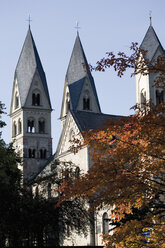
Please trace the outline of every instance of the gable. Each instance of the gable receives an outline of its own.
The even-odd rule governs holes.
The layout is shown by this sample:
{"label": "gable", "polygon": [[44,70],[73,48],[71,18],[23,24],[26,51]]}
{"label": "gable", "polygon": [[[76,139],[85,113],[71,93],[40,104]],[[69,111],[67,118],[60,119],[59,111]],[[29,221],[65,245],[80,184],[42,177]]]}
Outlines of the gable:
{"label": "gable", "polygon": [[[74,110],[83,111],[91,111],[97,113],[101,113],[97,95],[95,91],[95,89],[91,83],[91,81],[89,77],[86,77],[83,82],[82,88],[80,94],[77,105],[76,109],[72,109]],[[89,109],[84,107],[84,101],[87,97],[88,99],[88,104]]]}
{"label": "gable", "polygon": [[72,115],[71,112],[69,112],[65,121],[65,124],[62,130],[61,136],[57,147],[56,156],[58,156],[63,153],[69,152],[70,147],[72,143],[70,141],[74,138],[80,139],[83,142],[82,138],[83,139],[81,134],[79,128]]}
{"label": "gable", "polygon": [[36,71],[32,80],[30,87],[25,103],[24,107],[32,108],[30,107],[41,108],[42,106],[42,109],[50,109],[50,107],[48,99],[44,88],[39,74],[37,70]]}

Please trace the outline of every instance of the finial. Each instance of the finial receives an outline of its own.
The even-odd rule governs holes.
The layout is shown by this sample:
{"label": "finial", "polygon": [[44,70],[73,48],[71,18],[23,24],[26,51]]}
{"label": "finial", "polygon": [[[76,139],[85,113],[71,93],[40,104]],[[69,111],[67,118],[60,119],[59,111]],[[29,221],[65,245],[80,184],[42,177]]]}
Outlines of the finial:
{"label": "finial", "polygon": [[79,33],[78,29],[79,30],[80,29],[79,22],[77,20],[76,23],[75,29],[77,29],[77,33]]}
{"label": "finial", "polygon": [[30,13],[29,16],[27,20],[25,21],[28,21],[29,25],[29,29],[30,28],[30,24],[32,21],[31,17],[30,19]]}
{"label": "finial", "polygon": [[150,9],[149,13],[150,25],[151,27],[152,25],[152,11]]}

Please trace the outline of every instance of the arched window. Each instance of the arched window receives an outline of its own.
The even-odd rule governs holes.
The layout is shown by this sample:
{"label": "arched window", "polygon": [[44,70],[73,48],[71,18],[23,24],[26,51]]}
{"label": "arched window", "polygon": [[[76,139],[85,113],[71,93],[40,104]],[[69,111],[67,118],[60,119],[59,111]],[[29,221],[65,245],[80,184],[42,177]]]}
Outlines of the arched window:
{"label": "arched window", "polygon": [[16,136],[17,134],[17,126],[15,121],[13,124],[13,136]]}
{"label": "arched window", "polygon": [[29,158],[35,158],[36,152],[36,150],[34,149],[29,148],[28,151]]}
{"label": "arched window", "polygon": [[32,158],[35,158],[36,152],[34,148],[32,151]]}
{"label": "arched window", "polygon": [[146,91],[145,93],[144,88],[141,92],[141,105],[145,105],[146,103]]}
{"label": "arched window", "polygon": [[36,106],[40,106],[40,94],[38,93],[33,93],[32,96],[32,105]]}
{"label": "arched window", "polygon": [[31,158],[32,158],[32,150],[30,149],[28,149],[28,157]]}
{"label": "arched window", "polygon": [[43,119],[41,119],[38,121],[38,125],[39,133],[45,133],[45,120]]}
{"label": "arched window", "polygon": [[70,109],[70,104],[69,93],[67,93],[66,100],[66,115]]}
{"label": "arched window", "polygon": [[104,213],[102,219],[102,225],[103,231],[103,235],[108,234],[109,230],[109,221],[108,214],[106,213]]}
{"label": "arched window", "polygon": [[19,102],[18,93],[16,91],[15,98],[15,108],[16,110],[19,106]]}
{"label": "arched window", "polygon": [[21,134],[22,132],[22,124],[20,118],[18,121],[18,134]]}
{"label": "arched window", "polygon": [[44,158],[45,160],[47,156],[47,152],[45,148],[44,150]]}
{"label": "arched window", "polygon": [[42,159],[46,159],[47,152],[46,149],[40,149],[40,158]]}
{"label": "arched window", "polygon": [[164,102],[164,92],[162,89],[161,91],[157,90],[156,91],[156,105],[157,105]]}
{"label": "arched window", "polygon": [[75,170],[75,174],[77,178],[80,176],[80,168],[77,166]]}
{"label": "arched window", "polygon": [[27,132],[31,133],[35,133],[35,123],[34,119],[30,118],[29,120],[28,118],[27,125]]}
{"label": "arched window", "polygon": [[51,197],[51,183],[48,183],[48,199],[52,198]]}
{"label": "arched window", "polygon": [[89,92],[87,91],[86,90],[83,98],[83,110],[90,110],[90,103]]}
{"label": "arched window", "polygon": [[75,137],[75,133],[73,129],[71,129],[69,136],[69,140],[72,141],[73,141]]}

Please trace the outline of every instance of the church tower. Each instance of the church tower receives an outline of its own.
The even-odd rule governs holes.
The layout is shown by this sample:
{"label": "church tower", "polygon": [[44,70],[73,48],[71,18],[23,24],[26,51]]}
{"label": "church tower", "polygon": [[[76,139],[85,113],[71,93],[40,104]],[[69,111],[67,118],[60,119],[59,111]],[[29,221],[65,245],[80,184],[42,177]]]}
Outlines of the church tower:
{"label": "church tower", "polygon": [[65,79],[65,81],[63,97],[60,120],[61,119],[63,124],[65,120],[69,110],[78,111],[84,111],[88,112],[101,113],[100,105],[99,102],[95,86],[94,80],[88,68],[88,64],[82,45],[80,39],[79,34],[77,31],[77,36],[75,42],[70,60]]}
{"label": "church tower", "polygon": [[[151,100],[154,105],[156,105],[162,102],[165,102],[165,96],[164,92],[162,88],[156,88],[154,85],[154,81],[158,75],[157,73],[150,73],[146,75],[143,75],[140,73],[136,75],[136,103],[143,107],[143,103],[148,101]],[[144,38],[140,47],[143,51],[145,51],[144,59],[151,63],[155,61],[158,62],[158,57],[160,56],[164,56],[165,54],[164,50],[151,23]]]}
{"label": "church tower", "polygon": [[27,34],[15,71],[12,95],[10,114],[11,119],[12,139],[15,148],[23,159],[23,173],[24,179],[29,179],[37,173],[42,168],[46,161],[52,154],[51,122],[51,111],[52,111],[48,88],[46,78],[39,56],[29,25],[29,28]]}

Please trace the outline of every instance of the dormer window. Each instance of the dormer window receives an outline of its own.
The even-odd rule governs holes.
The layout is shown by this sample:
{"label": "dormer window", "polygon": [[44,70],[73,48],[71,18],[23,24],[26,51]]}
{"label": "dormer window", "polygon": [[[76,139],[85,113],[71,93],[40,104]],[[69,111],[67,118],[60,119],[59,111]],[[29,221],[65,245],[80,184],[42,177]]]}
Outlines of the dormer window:
{"label": "dormer window", "polygon": [[157,90],[156,91],[156,105],[157,105],[164,102],[164,92],[162,89],[161,91]]}
{"label": "dormer window", "polygon": [[32,105],[35,106],[40,106],[40,94],[38,93],[33,93],[32,96]]}
{"label": "dormer window", "polygon": [[83,110],[90,110],[90,102],[89,93],[90,92],[86,91],[83,98]]}

